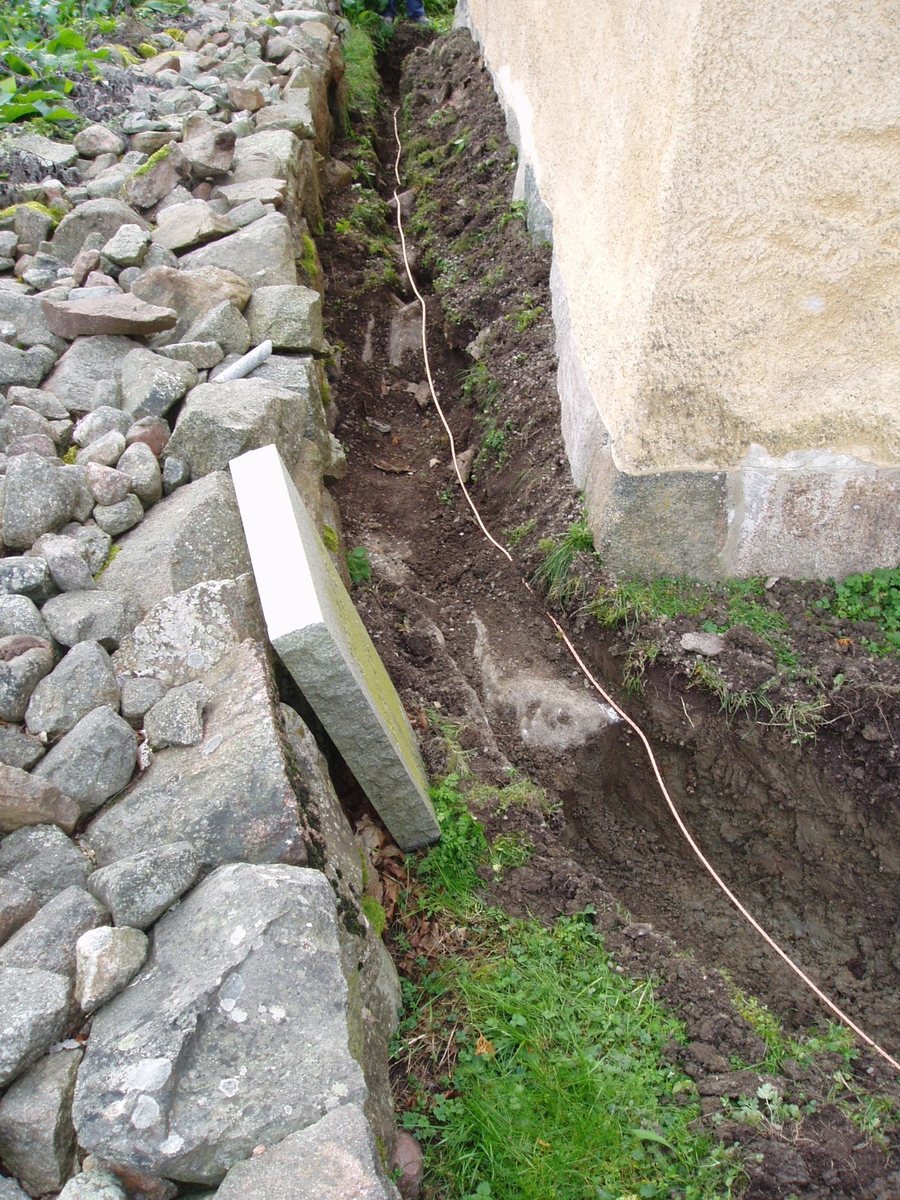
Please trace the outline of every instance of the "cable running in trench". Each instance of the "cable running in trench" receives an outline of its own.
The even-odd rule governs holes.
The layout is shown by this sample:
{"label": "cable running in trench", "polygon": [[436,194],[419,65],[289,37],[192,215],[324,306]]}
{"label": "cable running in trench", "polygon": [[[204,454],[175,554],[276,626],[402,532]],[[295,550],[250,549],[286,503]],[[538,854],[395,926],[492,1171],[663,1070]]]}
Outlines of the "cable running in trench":
{"label": "cable running in trench", "polygon": [[[545,614],[588,682],[603,699],[638,736],[648,756],[656,781],[679,830],[697,859],[729,901],[762,939],[827,1009],[900,1074],[900,1063],[853,1021],[790,957],[763,927],[728,886],[703,853],[687,827],[666,786],[656,758],[646,734],[601,685],[588,668],[560,624],[549,611],[545,609]],[[422,311],[421,329],[422,345],[426,375],[432,399],[449,441],[455,473],[466,500],[483,535],[512,564],[512,555],[489,532],[466,486],[459,466],[454,438],[435,389],[427,346],[427,314],[426,303],[416,283],[409,262],[399,194],[401,183],[400,166],[402,147],[397,117],[400,108],[394,108],[393,123],[397,151],[394,164],[396,186],[393,191],[404,266],[411,286]],[[521,582],[528,592],[535,596],[532,586],[523,578]]]}

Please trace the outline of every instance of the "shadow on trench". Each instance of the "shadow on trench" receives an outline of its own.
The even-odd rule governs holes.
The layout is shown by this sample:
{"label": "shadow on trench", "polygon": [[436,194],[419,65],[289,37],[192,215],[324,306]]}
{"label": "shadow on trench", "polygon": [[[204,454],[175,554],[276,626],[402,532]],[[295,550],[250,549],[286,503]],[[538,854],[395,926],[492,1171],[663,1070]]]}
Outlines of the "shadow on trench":
{"label": "shadow on trench", "polygon": [[[784,950],[845,1011],[890,1050],[900,1045],[898,835],[895,815],[864,813],[806,747],[795,746],[762,726],[729,725],[712,698],[698,692],[680,692],[667,675],[649,673],[641,710],[631,714],[650,736],[671,795],[691,833],[721,876]],[[803,1027],[828,1017],[817,1000],[761,940],[708,876],[680,834],[657,786],[643,748],[630,730],[619,724],[602,743],[580,747],[560,788],[577,857],[595,870],[638,918],[648,920],[704,960],[724,967],[741,988],[765,1000],[790,1026]]]}

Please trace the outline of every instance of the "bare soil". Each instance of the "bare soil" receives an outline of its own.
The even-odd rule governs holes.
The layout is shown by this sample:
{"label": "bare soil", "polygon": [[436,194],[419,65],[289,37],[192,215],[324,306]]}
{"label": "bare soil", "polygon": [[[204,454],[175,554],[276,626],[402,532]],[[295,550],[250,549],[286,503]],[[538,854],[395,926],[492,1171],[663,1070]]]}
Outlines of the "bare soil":
{"label": "bare soil", "polygon": [[[535,243],[509,199],[515,160],[487,73],[467,35],[433,36],[400,24],[381,67],[392,104],[402,104],[405,184],[419,189],[410,222],[419,285],[428,292],[429,349],[436,386],[460,452],[473,451],[472,495],[494,536],[515,546],[512,566],[481,535],[454,480],[446,437],[432,403],[422,408],[422,354],[409,350],[395,367],[388,356],[392,320],[411,298],[408,288],[366,284],[367,254],[356,239],[338,231],[359,197],[353,189],[332,195],[319,245],[327,280],[328,337],[342,352],[332,386],[350,467],[336,490],[349,546],[367,547],[374,579],[355,593],[356,602],[416,727],[431,772],[451,770],[440,722],[456,724],[474,777],[501,787],[517,770],[545,788],[549,802],[478,812],[490,835],[517,829],[535,845],[528,863],[486,883],[487,895],[512,913],[548,919],[593,905],[607,942],[629,972],[654,978],[658,994],[686,1021],[690,1046],[671,1050],[697,1082],[706,1118],[720,1108],[723,1094],[755,1094],[758,1078],[736,1077],[733,1066],[761,1061],[765,1046],[736,1008],[721,970],[798,1030],[826,1019],[818,1004],[748,928],[696,863],[667,813],[640,745],[621,722],[578,737],[558,727],[555,746],[527,740],[520,697],[563,688],[583,707],[586,694],[574,664],[545,617],[543,600],[523,585],[545,558],[538,540],[562,536],[581,511],[560,438],[548,277],[551,250]],[[815,606],[827,585],[772,582],[767,601],[785,615],[805,674],[782,685],[781,702],[824,699],[829,707],[814,739],[743,713],[727,720],[716,697],[698,685],[680,636],[717,617],[714,611],[616,630],[603,629],[584,609],[558,614],[587,662],[650,736],[669,787],[688,824],[719,871],[778,940],[847,1011],[895,1054],[900,1050],[900,907],[895,730],[899,730],[897,659],[872,657],[860,644],[869,631],[824,618]],[[806,1071],[787,1063],[776,1084],[788,1100],[818,1100],[820,1110],[789,1131],[720,1124],[719,1136],[742,1143],[750,1179],[746,1197],[900,1197],[894,1127],[887,1127],[880,1145],[867,1140],[841,1111],[833,1072],[848,1071],[856,1088],[900,1096],[883,1061],[863,1052],[850,1069],[836,1057]],[[776,670],[770,645],[740,629],[717,661],[735,691],[754,689]],[[652,641],[657,653],[637,697],[621,687],[628,652]],[[380,187],[389,196],[394,149],[388,110],[379,128]],[[577,563],[592,586],[603,579],[602,567],[588,554]],[[486,661],[506,684],[493,690]]]}

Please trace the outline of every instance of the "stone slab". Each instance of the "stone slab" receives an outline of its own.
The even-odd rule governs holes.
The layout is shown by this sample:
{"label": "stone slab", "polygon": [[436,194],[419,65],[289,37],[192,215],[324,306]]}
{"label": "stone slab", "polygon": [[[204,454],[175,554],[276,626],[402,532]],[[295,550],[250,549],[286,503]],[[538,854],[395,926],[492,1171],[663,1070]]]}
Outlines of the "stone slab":
{"label": "stone slab", "polygon": [[231,861],[306,863],[306,846],[296,795],[291,785],[281,732],[274,706],[274,688],[261,647],[249,639],[200,676],[214,698],[206,713],[204,737],[198,746],[166,748],[154,754],[149,767],[121,800],[101,814],[90,826],[84,838],[99,867],[164,844],[191,842],[203,864],[216,866]]}
{"label": "stone slab", "polygon": [[239,517],[232,486],[227,474],[215,472],[188,486],[181,488],[152,508],[142,523],[118,541],[119,552],[103,571],[97,582],[99,590],[123,594],[134,613],[134,623],[166,598],[204,581],[235,578],[249,570],[249,561],[240,531]]}
{"label": "stone slab", "polygon": [[270,640],[401,848],[411,850],[438,840],[440,829],[427,793],[426,775],[414,735],[394,687],[274,446],[266,446],[231,461],[231,473]]}
{"label": "stone slab", "polygon": [[236,1161],[248,1158],[258,1145],[271,1146],[319,1120],[334,1107],[365,1102],[365,1086],[360,1068],[351,1056],[346,1021],[348,990],[340,965],[339,922],[333,891],[319,871],[282,865],[258,866],[236,863],[219,868],[155,926],[152,955],[134,983],[96,1014],[76,1090],[73,1112],[80,1145],[117,1169],[139,1170],[183,1182],[217,1184]]}

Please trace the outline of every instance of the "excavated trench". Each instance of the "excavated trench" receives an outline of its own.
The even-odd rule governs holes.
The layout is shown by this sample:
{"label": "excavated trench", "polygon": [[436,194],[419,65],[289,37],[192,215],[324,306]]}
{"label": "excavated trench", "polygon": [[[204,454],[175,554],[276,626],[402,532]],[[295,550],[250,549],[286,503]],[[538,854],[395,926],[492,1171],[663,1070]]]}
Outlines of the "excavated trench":
{"label": "excavated trench", "polygon": [[[554,388],[548,247],[534,246],[518,211],[509,207],[511,154],[487,75],[463,33],[425,47],[429,37],[400,25],[381,69],[392,104],[404,104],[405,184],[417,192],[409,224],[419,284],[428,294],[430,348],[435,381],[460,451],[471,451],[473,495],[491,531],[515,547],[511,567],[483,540],[454,482],[446,439],[432,405],[423,403],[421,352],[398,348],[398,331],[413,325],[410,290],[397,280],[372,280],[365,240],[347,232],[359,189],[332,195],[320,246],[328,284],[329,338],[342,349],[332,389],[342,416],[336,433],[348,447],[349,475],[336,489],[349,546],[366,546],[374,578],[355,593],[358,606],[419,730],[428,764],[436,774],[460,765],[447,750],[447,724],[455,730],[467,772],[498,787],[529,776],[547,796],[479,814],[490,832],[517,832],[534,850],[528,862],[489,883],[489,893],[515,914],[530,911],[548,919],[593,903],[613,944],[663,979],[660,991],[684,1014],[695,1013],[695,1039],[746,1052],[747,1028],[723,1010],[723,991],[704,1002],[695,975],[672,967],[683,951],[723,970],[797,1029],[827,1019],[820,1005],[748,927],[696,862],[671,820],[639,742],[587,687],[543,613],[544,602],[521,584],[546,557],[538,539],[559,537],[581,511],[561,446]],[[728,722],[714,699],[661,656],[646,676],[641,700],[622,690],[622,640],[573,604],[562,620],[587,661],[650,735],[671,793],[705,853],[756,916],[836,1002],[895,1055],[900,1051],[900,895],[893,694],[889,687],[798,743],[781,729],[739,716]],[[390,197],[394,148],[387,114],[377,130],[382,196]],[[640,925],[621,931],[615,901],[674,945]],[[862,736],[873,703],[887,733]],[[868,1074],[887,1079],[878,1060],[866,1057]],[[352,160],[355,146],[347,141],[335,153]],[[696,626],[676,619],[673,634]]]}

